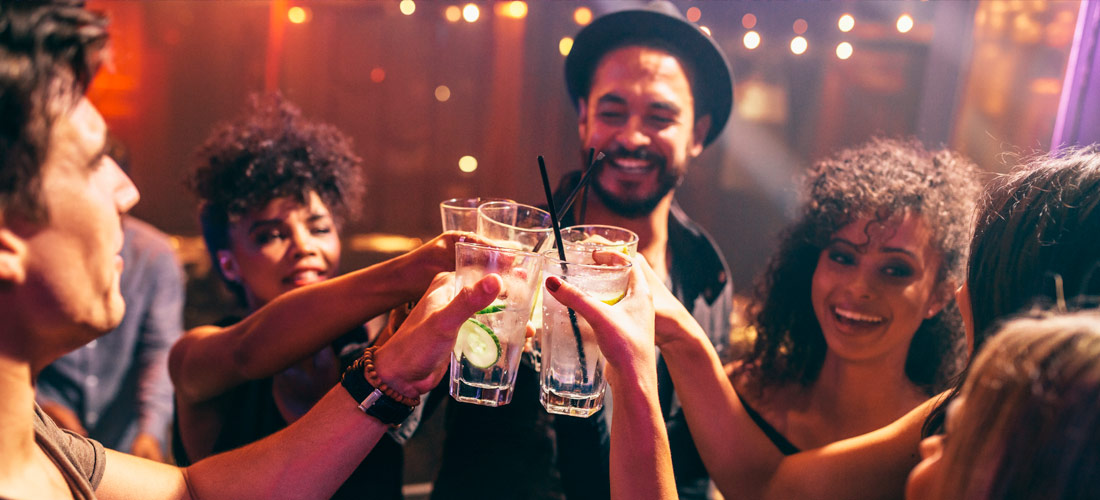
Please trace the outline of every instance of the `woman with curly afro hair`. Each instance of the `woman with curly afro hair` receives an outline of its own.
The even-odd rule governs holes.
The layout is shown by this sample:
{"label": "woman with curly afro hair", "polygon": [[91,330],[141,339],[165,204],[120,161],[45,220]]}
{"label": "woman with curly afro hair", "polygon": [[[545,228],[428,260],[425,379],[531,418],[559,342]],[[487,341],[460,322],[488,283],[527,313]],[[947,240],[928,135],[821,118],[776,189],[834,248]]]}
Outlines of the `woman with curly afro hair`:
{"label": "woman with curly afro hair", "polygon": [[[200,217],[204,238],[215,269],[249,312],[247,318],[232,318],[190,330],[172,348],[169,367],[177,394],[175,457],[181,465],[256,441],[294,422],[340,380],[340,375],[366,342],[365,321],[421,297],[438,272],[453,270],[455,233],[443,234],[408,254],[336,278],[341,248],[339,229],[344,218],[355,213],[362,188],[360,159],[353,153],[349,139],[331,126],[302,119],[298,109],[278,95],[254,96],[247,113],[237,121],[217,127],[198,152],[199,162],[192,173],[191,186],[201,200]],[[402,451],[398,441],[408,434],[391,434],[384,437],[333,498],[360,498],[365,490],[380,498],[401,498]],[[401,428],[406,433],[417,427],[413,423]]]}
{"label": "woman with curly afro hair", "polygon": [[[947,387],[949,379],[957,372],[965,350],[960,319],[952,298],[965,260],[970,217],[978,191],[976,167],[948,150],[931,152],[911,140],[875,139],[813,165],[806,175],[803,204],[797,220],[783,232],[779,249],[758,284],[751,312],[757,336],[752,350],[736,364],[732,378],[727,378],[715,353],[701,342],[706,338],[683,310],[651,280],[657,306],[656,342],[667,362],[700,454],[720,490],[728,496],[784,498],[820,498],[901,496],[907,471],[914,465],[920,424],[932,404],[928,398]],[[837,472],[866,469],[859,481],[836,481]],[[857,444],[871,451],[845,455],[844,451]],[[845,443],[858,435],[863,443]]]}

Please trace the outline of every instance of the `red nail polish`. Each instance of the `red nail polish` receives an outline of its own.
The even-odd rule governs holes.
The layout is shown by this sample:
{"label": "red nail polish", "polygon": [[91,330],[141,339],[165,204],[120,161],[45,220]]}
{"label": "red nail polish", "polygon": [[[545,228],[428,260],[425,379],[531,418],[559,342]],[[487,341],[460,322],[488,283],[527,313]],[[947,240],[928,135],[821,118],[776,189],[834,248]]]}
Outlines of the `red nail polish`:
{"label": "red nail polish", "polygon": [[551,276],[546,279],[545,285],[546,283],[546,288],[552,292],[556,292],[561,286],[561,281],[557,276]]}

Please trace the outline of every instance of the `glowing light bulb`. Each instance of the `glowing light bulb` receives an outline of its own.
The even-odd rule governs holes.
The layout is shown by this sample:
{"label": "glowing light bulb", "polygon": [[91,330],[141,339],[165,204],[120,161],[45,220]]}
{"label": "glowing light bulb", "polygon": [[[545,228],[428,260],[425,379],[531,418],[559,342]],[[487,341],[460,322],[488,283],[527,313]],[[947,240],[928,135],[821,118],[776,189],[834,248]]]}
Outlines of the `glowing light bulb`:
{"label": "glowing light bulb", "polygon": [[447,21],[453,23],[459,21],[462,17],[462,10],[457,6],[452,5],[446,8],[444,14]]}
{"label": "glowing light bulb", "polygon": [[750,29],[754,28],[757,22],[757,19],[755,15],[751,13],[746,13],[742,18],[742,24],[745,29]]}
{"label": "glowing light bulb", "polygon": [[805,34],[808,28],[808,22],[801,18],[796,20],[793,24],[792,28],[795,34],[800,35]]}
{"label": "glowing light bulb", "polygon": [[804,37],[800,36],[796,36],[791,40],[790,47],[793,54],[800,55],[805,53],[808,48],[808,41]]}
{"label": "glowing light bulb", "polygon": [[580,7],[574,10],[573,17],[574,21],[579,25],[583,26],[589,24],[593,17],[593,13],[589,8],[585,7]]}
{"label": "glowing light bulb", "polygon": [[523,18],[526,16],[528,9],[526,2],[517,0],[509,3],[504,10],[505,15],[512,18],[519,19]]}
{"label": "glowing light bulb", "polygon": [[850,32],[854,28],[855,20],[853,16],[849,14],[844,14],[839,18],[838,23],[838,27],[840,31],[845,32]]}
{"label": "glowing light bulb", "polygon": [[563,37],[559,42],[559,51],[562,56],[567,56],[571,50],[573,45],[574,41],[571,37]]}
{"label": "glowing light bulb", "polygon": [[440,85],[435,89],[434,94],[436,99],[441,102],[446,102],[451,97],[451,93],[450,88],[445,85]]}
{"label": "glowing light bulb", "polygon": [[302,7],[296,6],[290,8],[287,13],[288,18],[290,22],[296,24],[300,24],[306,22],[308,18],[308,13],[306,9]]}
{"label": "glowing light bulb", "polygon": [[402,0],[399,4],[399,9],[401,13],[407,16],[411,15],[415,12],[416,8],[415,2],[412,0]]}
{"label": "glowing light bulb", "polygon": [[461,157],[458,163],[460,171],[467,173],[471,173],[475,171],[478,167],[478,163],[476,159],[472,156],[467,155],[462,157]]}
{"label": "glowing light bulb", "polygon": [[901,33],[906,33],[910,31],[914,26],[914,20],[910,15],[906,14],[902,14],[898,19],[896,24],[897,30]]}
{"label": "glowing light bulb", "polygon": [[760,45],[761,39],[760,35],[755,31],[749,31],[744,35],[743,40],[744,45],[747,49],[752,50],[756,48]]}
{"label": "glowing light bulb", "polygon": [[462,10],[462,14],[463,18],[466,22],[471,23],[475,22],[479,19],[480,15],[480,11],[478,7],[474,4],[470,3],[465,5]]}
{"label": "glowing light bulb", "polygon": [[686,18],[691,22],[697,22],[701,17],[701,10],[697,7],[690,7],[686,12]]}
{"label": "glowing light bulb", "polygon": [[836,46],[836,54],[838,58],[842,60],[846,60],[850,58],[853,53],[853,49],[852,45],[848,42],[842,42]]}

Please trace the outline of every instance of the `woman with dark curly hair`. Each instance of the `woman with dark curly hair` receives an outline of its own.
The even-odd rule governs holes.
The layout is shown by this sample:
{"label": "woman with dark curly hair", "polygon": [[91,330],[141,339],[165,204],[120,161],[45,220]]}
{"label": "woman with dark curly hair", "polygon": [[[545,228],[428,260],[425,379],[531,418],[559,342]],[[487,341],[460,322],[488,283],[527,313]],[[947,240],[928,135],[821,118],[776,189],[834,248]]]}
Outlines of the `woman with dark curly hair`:
{"label": "woman with dark curly hair", "polygon": [[951,296],[958,283],[965,258],[970,216],[978,189],[973,166],[949,151],[928,152],[916,143],[885,139],[877,139],[815,164],[807,175],[805,199],[800,218],[785,232],[777,252],[757,287],[753,311],[757,336],[753,349],[741,363],[733,379],[747,411],[786,454],[874,430],[896,419],[944,388],[962,360],[962,326]]}
{"label": "woman with dark curly hair", "polygon": [[[970,215],[977,190],[976,167],[948,151],[929,152],[914,142],[878,138],[813,165],[807,175],[804,202],[799,219],[785,232],[780,247],[759,285],[753,310],[757,337],[753,351],[737,365],[732,381],[726,378],[716,354],[702,343],[703,335],[678,303],[651,279],[657,305],[657,341],[681,397],[692,434],[715,482],[727,496],[772,497],[842,496],[858,486],[899,496],[919,438],[919,427],[932,395],[946,386],[960,360],[962,331],[952,296],[964,260]],[[885,465],[890,473],[868,475],[860,484],[827,482],[838,471],[875,470],[870,464]],[[848,446],[833,443],[874,431],[862,444],[872,451],[844,456]]]}
{"label": "woman with dark curly hair", "polygon": [[[359,352],[345,347],[367,342],[363,324],[371,318],[420,297],[438,272],[453,270],[455,233],[445,234],[400,257],[336,278],[341,248],[338,232],[341,221],[355,210],[361,192],[360,163],[347,138],[331,126],[304,120],[297,109],[277,95],[253,97],[247,114],[238,121],[218,127],[197,153],[200,159],[190,183],[201,200],[200,215],[205,242],[216,269],[250,313],[246,318],[227,318],[216,325],[197,327],[186,333],[172,349],[169,368],[177,391],[177,460],[184,464],[256,441],[283,428],[302,415],[340,380],[340,375]],[[380,498],[401,498],[402,451],[393,433],[382,439],[334,498],[360,497],[365,490]]]}

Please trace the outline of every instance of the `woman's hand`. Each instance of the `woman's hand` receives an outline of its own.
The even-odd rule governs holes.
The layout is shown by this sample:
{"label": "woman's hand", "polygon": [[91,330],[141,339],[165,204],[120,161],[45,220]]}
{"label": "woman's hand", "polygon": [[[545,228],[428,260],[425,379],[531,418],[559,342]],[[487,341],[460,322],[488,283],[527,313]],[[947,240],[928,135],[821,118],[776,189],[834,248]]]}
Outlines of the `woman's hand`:
{"label": "woman's hand", "polygon": [[[631,377],[652,372],[655,380],[654,313],[649,287],[642,272],[646,260],[639,254],[633,261],[626,296],[613,307],[590,296],[556,277],[550,276],[546,281],[547,290],[562,304],[573,309],[592,326],[599,346],[607,361],[610,381],[614,382],[613,374]],[[594,254],[597,262],[603,264],[617,264],[625,261],[626,257],[615,252],[598,252]]]}
{"label": "woman's hand", "polygon": [[693,317],[675,295],[666,287],[661,279],[643,258],[640,263],[636,263],[634,267],[639,267],[642,275],[652,294],[652,300],[655,316],[655,341],[657,346],[664,346],[689,334],[692,324],[702,331]]}
{"label": "woman's hand", "polygon": [[504,287],[499,275],[491,274],[464,288],[452,299],[455,280],[455,273],[439,273],[432,282],[428,290],[397,331],[375,354],[376,369],[382,381],[401,394],[412,397],[429,392],[442,379],[456,340],[458,330],[465,320],[492,302]]}

